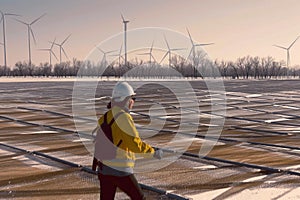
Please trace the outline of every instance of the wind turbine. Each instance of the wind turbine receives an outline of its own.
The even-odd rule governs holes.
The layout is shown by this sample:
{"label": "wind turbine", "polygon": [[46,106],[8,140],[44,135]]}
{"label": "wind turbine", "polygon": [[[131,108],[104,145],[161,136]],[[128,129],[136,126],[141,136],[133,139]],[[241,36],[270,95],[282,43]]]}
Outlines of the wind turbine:
{"label": "wind turbine", "polygon": [[2,27],[3,33],[3,45],[2,43],[4,50],[4,66],[7,67],[7,56],[6,41],[6,31],[5,20],[5,16],[20,16],[20,15],[9,13],[3,13],[1,10],[0,12],[2,17],[1,18],[0,23],[2,19],[2,21],[3,29]]}
{"label": "wind turbine", "polygon": [[127,23],[131,22],[129,21],[124,19],[123,15],[121,13],[121,17],[124,25],[124,47],[125,55],[124,53],[125,57],[125,65],[127,65]]}
{"label": "wind turbine", "polygon": [[50,63],[49,61],[51,67],[52,63],[52,54],[56,59],[57,60],[58,60],[57,56],[55,54],[52,49],[53,49],[54,44],[56,39],[55,38],[50,47],[51,48],[45,49],[40,49],[38,50],[44,51],[48,51],[49,53],[49,59]]}
{"label": "wind turbine", "polygon": [[31,26],[32,25],[35,23],[44,16],[47,14],[44,14],[42,15],[36,19],[31,22],[32,23],[27,23],[17,19],[14,20],[18,21],[23,24],[27,26],[28,35],[28,39],[29,55],[29,66],[31,66],[31,48],[30,35],[31,35],[33,39],[35,44],[36,44],[36,40],[33,32]]}
{"label": "wind turbine", "polygon": [[121,57],[124,61],[124,57],[120,54],[122,53],[122,48],[123,44],[122,43],[118,54],[109,55],[112,56],[118,56],[118,61],[120,67],[121,65]]}
{"label": "wind turbine", "polygon": [[69,59],[63,47],[64,43],[68,40],[71,35],[71,33],[69,36],[65,38],[65,40],[59,44],[60,43],[55,43],[54,41],[55,46],[56,44],[60,49],[60,65],[62,62],[62,52],[63,52],[66,58]]}
{"label": "wind turbine", "polygon": [[149,52],[147,53],[141,53],[137,55],[149,55],[149,62],[151,66],[152,60],[153,59],[155,63],[156,61],[156,60],[153,55],[152,53],[154,41],[153,41]]}
{"label": "wind turbine", "polygon": [[171,49],[169,45],[165,36],[164,34],[164,38],[167,45],[168,50],[161,60],[159,64],[161,64],[161,62],[165,59],[168,54],[169,56],[169,66],[171,66],[171,51],[184,50],[184,48],[177,48]]}
{"label": "wind turbine", "polygon": [[[116,69],[116,74],[119,78],[120,77],[121,71],[121,67],[120,69],[121,66],[121,57],[124,61],[124,57],[122,56],[122,52],[123,44],[121,44],[121,46],[119,50],[119,53],[118,54],[108,55],[111,56],[118,56],[118,62],[119,68],[117,71]],[[119,70],[119,75],[118,73]]]}
{"label": "wind turbine", "polygon": [[290,63],[290,55],[289,51],[291,48],[293,46],[300,36],[298,36],[291,44],[290,46],[286,48],[287,47],[283,47],[278,45],[272,45],[279,48],[284,49],[287,51],[287,67],[289,67]]}
{"label": "wind turbine", "polygon": [[195,64],[195,59],[196,53],[195,48],[198,46],[205,46],[215,44],[213,43],[205,43],[195,44],[188,29],[188,28],[185,29],[187,30],[192,46],[188,56],[186,60],[188,60],[188,59],[191,55],[192,53],[193,55],[193,64]]}
{"label": "wind turbine", "polygon": [[102,49],[96,46],[96,47],[99,51],[103,53],[103,55],[101,63],[104,64],[105,68],[106,66],[107,60],[106,59],[106,55],[113,52],[116,52],[118,50],[106,51],[106,52],[102,50]]}

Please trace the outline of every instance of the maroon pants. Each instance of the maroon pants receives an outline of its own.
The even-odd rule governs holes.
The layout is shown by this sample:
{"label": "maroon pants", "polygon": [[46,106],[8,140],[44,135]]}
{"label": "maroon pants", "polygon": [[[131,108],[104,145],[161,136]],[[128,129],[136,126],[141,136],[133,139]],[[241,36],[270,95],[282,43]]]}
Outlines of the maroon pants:
{"label": "maroon pants", "polygon": [[98,177],[100,181],[100,199],[103,200],[113,200],[115,196],[116,190],[118,188],[122,190],[124,192],[133,200],[142,200],[146,199],[134,175],[122,176],[115,176],[99,174]]}

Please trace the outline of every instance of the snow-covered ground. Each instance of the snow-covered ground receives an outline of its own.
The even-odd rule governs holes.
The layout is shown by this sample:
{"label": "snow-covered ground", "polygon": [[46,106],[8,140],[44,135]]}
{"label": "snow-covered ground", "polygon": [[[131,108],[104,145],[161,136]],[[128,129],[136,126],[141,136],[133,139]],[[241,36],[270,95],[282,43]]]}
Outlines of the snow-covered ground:
{"label": "snow-covered ground", "polygon": [[[224,81],[226,97],[227,118],[223,127],[221,138],[238,139],[239,143],[218,141],[208,156],[278,168],[285,170],[299,171],[299,150],[283,149],[248,144],[247,141],[299,147],[300,81],[294,80],[244,81],[229,80]],[[72,99],[73,83],[77,79],[35,78],[0,78],[1,89],[0,110],[0,131],[1,143],[12,145],[32,151],[41,151],[54,156],[84,165],[90,166],[92,157],[86,145],[93,144],[88,136],[80,138],[71,131],[77,131],[73,120]],[[263,173],[263,171],[216,162],[190,160],[179,158],[164,167],[154,171],[137,173],[138,181],[177,194],[196,199],[299,199],[299,176],[284,174]],[[92,199],[99,199],[97,178],[88,177],[73,169],[68,169],[62,165],[30,154],[26,155],[11,151],[0,146],[0,177],[4,182],[0,183],[0,188],[17,195],[23,199],[32,199],[26,191],[32,192],[38,198],[45,199],[53,197],[59,193],[69,195],[69,199],[87,198]],[[190,121],[196,112],[196,108],[192,106],[193,101],[185,101],[181,105],[173,94],[163,86],[171,83],[158,82],[146,80],[147,86],[139,88],[133,116],[141,135],[145,136],[145,140],[153,145],[166,148],[172,148],[180,151],[187,143],[191,143],[189,150],[194,153],[198,153],[203,144],[208,145],[203,138],[198,139],[182,136],[175,140],[172,131],[176,133],[182,120],[182,133],[190,133],[194,126]],[[219,128],[218,121],[222,119],[222,112],[212,113],[211,98],[216,102],[221,102],[217,92],[208,95],[205,81],[192,81],[200,108],[198,134],[204,136],[211,127],[210,136],[219,136],[215,133]],[[111,95],[111,90],[115,83],[108,80],[103,81],[99,80],[99,86],[95,98],[83,98],[79,105],[84,111],[78,119],[78,127],[88,135],[94,127],[92,112],[99,116],[105,112],[109,98],[103,98]],[[193,94],[181,88],[182,82],[173,81],[173,86],[182,89],[180,95],[187,96]],[[170,160],[176,156],[166,154],[162,163]],[[133,79],[132,85],[139,85],[139,80]],[[96,102],[96,111],[90,108]],[[154,115],[149,118],[143,116],[150,114]],[[10,185],[4,184],[6,180],[10,181]],[[87,190],[91,196],[84,196]],[[161,129],[169,132],[161,132],[157,134]],[[75,187],[73,192],[68,187]],[[148,161],[149,165],[156,165]],[[32,177],[32,182],[27,178]]]}

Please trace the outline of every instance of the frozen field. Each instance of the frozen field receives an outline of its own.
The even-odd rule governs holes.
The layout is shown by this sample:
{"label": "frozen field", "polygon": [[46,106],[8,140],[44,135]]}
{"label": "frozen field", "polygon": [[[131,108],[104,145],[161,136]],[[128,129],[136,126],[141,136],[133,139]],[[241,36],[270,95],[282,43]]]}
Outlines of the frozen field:
{"label": "frozen field", "polygon": [[[208,91],[204,81],[191,81],[198,108],[193,107],[195,102],[189,99],[190,91],[182,87],[182,81],[164,82],[149,82],[134,81],[130,83],[135,86],[143,84],[137,91],[137,100],[132,114],[141,135],[146,141],[155,146],[182,152],[187,142],[191,143],[186,153],[170,164],[155,171],[136,173],[140,183],[187,198],[204,199],[300,199],[300,118],[300,80],[226,80],[224,83],[226,95],[226,102],[220,98],[220,91]],[[91,144],[91,131],[95,126],[96,122],[91,113],[96,112],[98,116],[104,113],[113,87],[116,82],[112,81],[99,82],[95,98],[91,99],[84,97],[89,91],[82,90],[82,100],[73,102],[81,107],[81,116],[73,115],[72,106],[73,81],[15,82],[0,82],[0,166],[0,199],[99,199],[99,186],[97,177],[82,170],[82,167],[73,167],[56,161],[50,158],[54,157],[84,166],[91,167],[92,156],[83,144]],[[218,140],[206,157],[195,157],[203,145]],[[144,188],[149,199],[171,199],[171,195],[159,194]],[[164,85],[171,85],[179,89],[179,95],[182,100],[168,90]],[[199,109],[200,120],[192,124],[195,109]],[[164,159],[160,162],[164,163],[173,158],[173,153],[167,152]],[[151,166],[157,163],[139,161],[138,166]],[[123,193],[117,193],[117,199],[127,199]],[[39,152],[53,157],[47,158],[33,153]],[[73,117],[77,119],[76,124],[80,130],[76,130]],[[78,137],[77,131],[87,134]],[[225,119],[223,127],[218,123]],[[179,124],[183,124],[183,129],[179,130]],[[222,112],[222,108],[226,108],[226,114]],[[95,102],[96,109],[91,109]],[[219,138],[218,130],[222,130]]]}

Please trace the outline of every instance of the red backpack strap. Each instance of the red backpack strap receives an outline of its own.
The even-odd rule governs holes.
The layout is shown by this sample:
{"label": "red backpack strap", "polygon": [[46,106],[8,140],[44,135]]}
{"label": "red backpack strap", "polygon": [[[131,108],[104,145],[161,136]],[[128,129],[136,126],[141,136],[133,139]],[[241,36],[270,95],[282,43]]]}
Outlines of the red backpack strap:
{"label": "red backpack strap", "polygon": [[108,124],[107,123],[107,113],[108,113],[107,111],[104,115],[104,123]]}
{"label": "red backpack strap", "polygon": [[116,121],[114,120],[118,120],[117,119],[120,115],[124,113],[125,112],[121,111],[117,113],[110,122],[109,125],[109,126],[113,126],[111,125]]}

